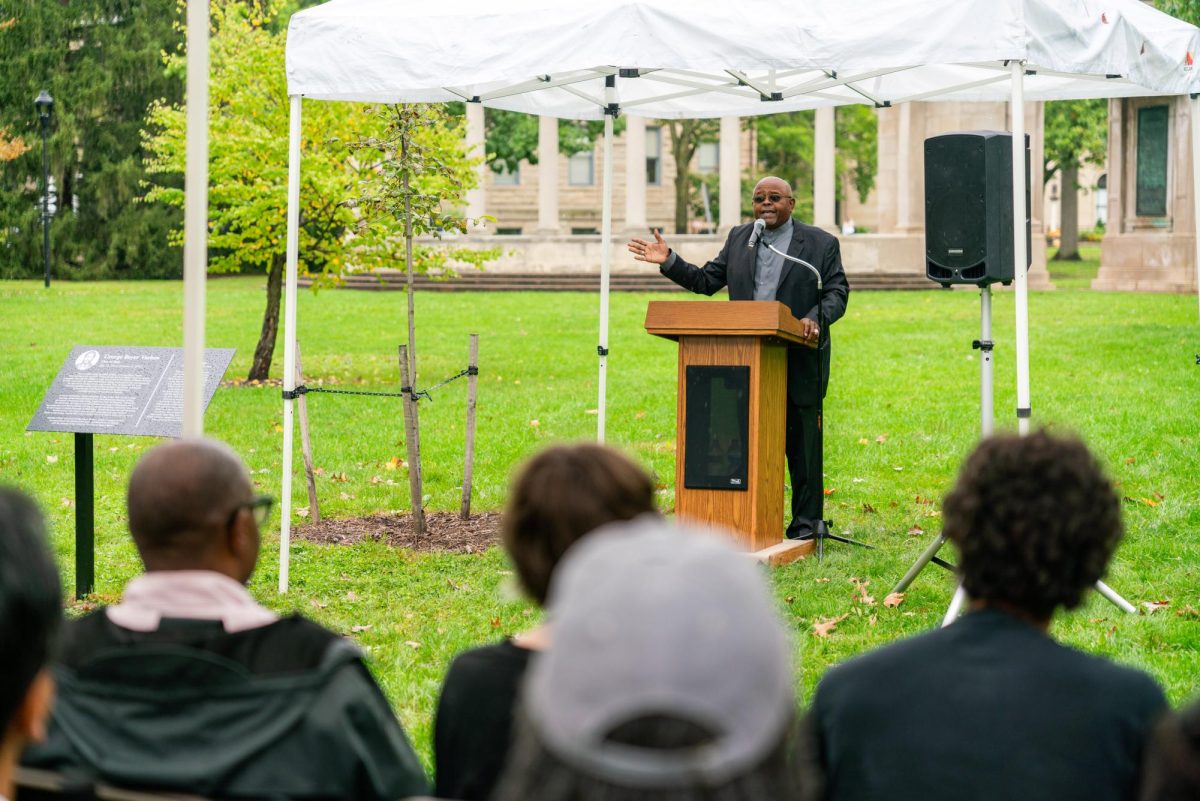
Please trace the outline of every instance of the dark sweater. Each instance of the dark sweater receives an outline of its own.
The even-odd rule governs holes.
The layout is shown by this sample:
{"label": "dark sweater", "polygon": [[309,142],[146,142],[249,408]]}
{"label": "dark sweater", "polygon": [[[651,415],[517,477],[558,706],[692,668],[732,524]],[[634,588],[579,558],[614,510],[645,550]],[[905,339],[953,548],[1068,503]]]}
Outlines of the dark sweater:
{"label": "dark sweater", "polygon": [[809,721],[817,755],[826,775],[826,797],[832,801],[865,801],[869,799],[937,801],[1127,801],[1134,797],[1145,738],[1150,725],[1167,709],[1161,688],[1146,674],[1061,645],[1040,630],[1004,612],[985,610],[968,614],[950,626],[879,649],[829,670],[817,689]]}
{"label": "dark sweater", "polygon": [[388,801],[427,792],[428,782],[403,730],[351,642],[296,615],[262,627],[228,634],[219,621],[163,620],[156,631],[144,633],[116,627],[102,610],[67,625],[57,677],[59,690],[47,741],[26,751],[23,764],[125,787],[177,791],[224,799],[280,798],[318,800]]}
{"label": "dark sweater", "polygon": [[449,668],[436,714],[434,737],[434,754],[436,766],[435,795],[440,798],[483,801],[489,797],[505,764],[513,734],[514,711],[524,675],[534,652],[507,641],[464,652],[456,657]]}

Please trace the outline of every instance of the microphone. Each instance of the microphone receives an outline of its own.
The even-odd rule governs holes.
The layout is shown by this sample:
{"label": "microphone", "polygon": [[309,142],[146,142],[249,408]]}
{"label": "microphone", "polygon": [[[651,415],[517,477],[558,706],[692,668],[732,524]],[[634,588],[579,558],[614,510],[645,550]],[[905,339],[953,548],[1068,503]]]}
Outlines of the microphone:
{"label": "microphone", "polygon": [[748,241],[748,247],[752,249],[756,247],[758,243],[766,224],[764,220],[760,218],[754,221],[752,232]]}

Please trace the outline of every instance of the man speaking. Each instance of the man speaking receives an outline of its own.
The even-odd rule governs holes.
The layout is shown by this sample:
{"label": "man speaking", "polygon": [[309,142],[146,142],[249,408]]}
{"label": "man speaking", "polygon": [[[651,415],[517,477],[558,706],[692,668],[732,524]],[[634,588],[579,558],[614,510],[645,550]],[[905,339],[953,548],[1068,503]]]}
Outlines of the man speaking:
{"label": "man speaking", "polygon": [[[844,315],[849,289],[841,262],[839,241],[826,231],[790,219],[795,205],[790,186],[780,178],[767,177],[757,183],[752,196],[755,223],[733,227],[719,255],[701,267],[690,264],[673,252],[656,230],[653,243],[636,238],[627,245],[636,260],[657,264],[665,277],[693,292],[710,295],[727,286],[730,300],[776,300],[784,303],[801,323],[805,338],[819,347],[790,346],[788,352],[788,395],[785,447],[792,489],[791,521],[786,533],[791,539],[811,535],[815,521],[823,518],[822,441],[822,402],[828,383],[830,352],[829,327]],[[804,262],[820,273],[821,282],[809,268]]]}

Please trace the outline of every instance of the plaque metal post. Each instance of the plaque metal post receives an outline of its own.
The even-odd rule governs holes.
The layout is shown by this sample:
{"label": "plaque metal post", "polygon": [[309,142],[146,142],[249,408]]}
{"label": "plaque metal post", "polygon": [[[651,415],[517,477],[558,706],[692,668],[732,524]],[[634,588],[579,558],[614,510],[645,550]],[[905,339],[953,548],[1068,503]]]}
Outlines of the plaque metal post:
{"label": "plaque metal post", "polygon": [[75,559],[76,581],[76,598],[80,599],[93,592],[94,588],[94,490],[93,433],[75,433],[74,438],[75,469],[76,531],[76,550]]}

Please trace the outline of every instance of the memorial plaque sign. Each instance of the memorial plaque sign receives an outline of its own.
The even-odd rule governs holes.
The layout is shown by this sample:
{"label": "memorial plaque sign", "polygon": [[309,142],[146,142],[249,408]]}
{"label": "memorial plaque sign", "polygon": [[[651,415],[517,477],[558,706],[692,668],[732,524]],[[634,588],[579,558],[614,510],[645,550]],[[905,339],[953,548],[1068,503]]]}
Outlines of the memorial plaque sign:
{"label": "memorial plaque sign", "polygon": [[[94,509],[93,438],[94,433],[178,437],[182,432],[183,380],[183,350],[178,348],[111,346],[75,346],[47,392],[26,430],[74,433],[76,522],[76,596],[82,598],[94,590]],[[203,403],[206,409],[234,354],[234,349],[205,349]]]}
{"label": "memorial plaque sign", "polygon": [[[182,430],[183,350],[178,348],[107,346],[75,346],[43,399],[28,428],[34,431],[179,437]],[[204,407],[208,405],[234,354],[231,349],[205,349],[204,360]]]}

